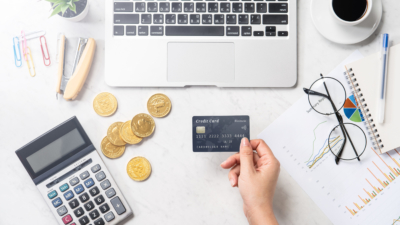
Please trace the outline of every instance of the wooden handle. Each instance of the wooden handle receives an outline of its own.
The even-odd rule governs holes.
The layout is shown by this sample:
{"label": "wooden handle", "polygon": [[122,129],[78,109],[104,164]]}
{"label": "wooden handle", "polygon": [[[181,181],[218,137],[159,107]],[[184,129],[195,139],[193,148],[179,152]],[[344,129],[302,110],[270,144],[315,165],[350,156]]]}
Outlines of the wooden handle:
{"label": "wooden handle", "polygon": [[64,61],[65,43],[65,35],[62,35],[60,38],[60,42],[58,48],[59,46],[58,57],[59,57],[58,60],[57,78],[56,87],[56,92],[60,94],[62,94],[62,91],[60,90],[61,86],[62,79],[64,67]]}

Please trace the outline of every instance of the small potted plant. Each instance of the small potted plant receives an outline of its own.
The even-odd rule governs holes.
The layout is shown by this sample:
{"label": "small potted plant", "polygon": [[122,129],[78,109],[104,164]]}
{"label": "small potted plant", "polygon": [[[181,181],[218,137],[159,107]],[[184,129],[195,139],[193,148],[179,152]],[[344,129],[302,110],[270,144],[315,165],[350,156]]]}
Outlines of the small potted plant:
{"label": "small potted plant", "polygon": [[45,0],[51,3],[53,11],[52,12],[50,16],[51,17],[57,14],[63,18],[69,21],[77,22],[85,18],[85,17],[88,13],[89,7],[89,0]]}

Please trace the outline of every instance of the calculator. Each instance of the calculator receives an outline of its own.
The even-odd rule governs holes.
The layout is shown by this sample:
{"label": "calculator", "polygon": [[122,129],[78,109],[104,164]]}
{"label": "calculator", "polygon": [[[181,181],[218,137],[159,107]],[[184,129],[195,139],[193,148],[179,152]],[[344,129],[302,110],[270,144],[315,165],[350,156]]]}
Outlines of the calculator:
{"label": "calculator", "polygon": [[133,213],[119,188],[81,125],[76,117],[73,117],[47,132],[16,151],[17,155],[50,208],[59,224],[66,225],[106,225],[117,224],[127,218]]}

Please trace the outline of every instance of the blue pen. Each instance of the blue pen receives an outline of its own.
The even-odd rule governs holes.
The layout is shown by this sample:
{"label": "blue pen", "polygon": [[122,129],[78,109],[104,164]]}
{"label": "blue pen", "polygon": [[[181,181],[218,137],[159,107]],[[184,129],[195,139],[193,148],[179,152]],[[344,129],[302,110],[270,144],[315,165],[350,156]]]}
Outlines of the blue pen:
{"label": "blue pen", "polygon": [[377,107],[378,113],[378,121],[381,125],[384,121],[385,109],[385,100],[386,96],[387,80],[388,60],[389,54],[389,35],[385,33],[385,34],[382,35],[381,50],[380,54],[381,62],[381,69],[379,73],[379,76],[381,76],[380,88],[378,104],[378,109]]}

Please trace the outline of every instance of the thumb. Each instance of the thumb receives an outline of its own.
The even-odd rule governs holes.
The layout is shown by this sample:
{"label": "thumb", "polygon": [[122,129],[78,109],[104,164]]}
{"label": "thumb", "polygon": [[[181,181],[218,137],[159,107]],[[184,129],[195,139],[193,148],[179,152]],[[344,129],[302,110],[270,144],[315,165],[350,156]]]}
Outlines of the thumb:
{"label": "thumb", "polygon": [[255,172],[254,166],[253,155],[253,150],[249,141],[247,138],[242,138],[241,142],[240,151],[240,159],[241,169],[241,173],[251,173]]}

